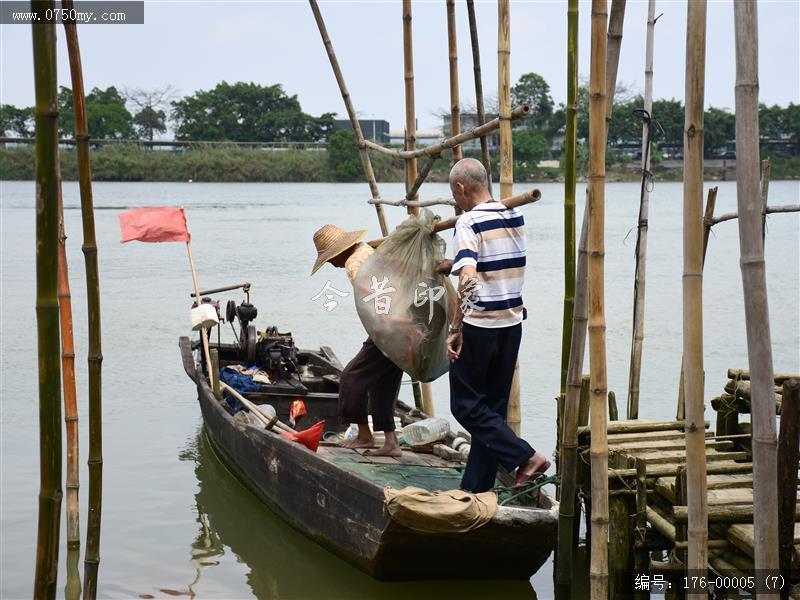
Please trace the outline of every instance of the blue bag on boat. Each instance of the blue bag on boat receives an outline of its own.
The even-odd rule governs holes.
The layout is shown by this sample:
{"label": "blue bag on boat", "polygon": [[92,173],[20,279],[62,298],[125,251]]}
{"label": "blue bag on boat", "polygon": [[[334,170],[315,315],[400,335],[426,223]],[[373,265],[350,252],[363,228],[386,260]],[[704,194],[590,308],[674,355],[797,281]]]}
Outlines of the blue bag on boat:
{"label": "blue bag on boat", "polygon": [[[252,375],[243,374],[229,367],[224,367],[220,372],[220,380],[241,394],[260,391],[262,385],[253,381]],[[235,413],[245,408],[239,400],[233,397],[229,393],[224,393],[224,398]]]}

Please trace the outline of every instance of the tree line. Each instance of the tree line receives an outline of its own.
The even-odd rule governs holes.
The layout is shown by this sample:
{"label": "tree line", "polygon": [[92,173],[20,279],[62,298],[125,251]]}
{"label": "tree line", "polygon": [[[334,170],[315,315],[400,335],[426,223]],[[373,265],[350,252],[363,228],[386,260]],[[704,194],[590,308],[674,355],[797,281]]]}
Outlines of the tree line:
{"label": "tree line", "polygon": [[[95,87],[86,97],[89,131],[94,139],[152,139],[167,132],[171,122],[175,140],[186,141],[279,142],[286,141],[330,141],[335,113],[313,116],[304,112],[296,95],[288,95],[280,84],[269,85],[241,82],[230,84],[224,81],[211,88],[179,98],[172,86],[150,90]],[[532,105],[532,116],[515,124],[514,137],[515,160],[534,162],[548,158],[561,158],[566,107],[553,101],[549,84],[539,74],[531,72],[521,76],[511,90],[514,106],[526,103]],[[800,104],[791,103],[786,107],[761,105],[759,112],[761,141],[774,153],[797,155],[800,137]],[[622,84],[617,86],[608,137],[609,147],[628,148],[633,155],[641,144],[642,119],[635,111],[643,106],[642,96]],[[684,104],[675,98],[654,100],[652,115],[659,125],[653,141],[677,158],[683,145]],[[705,113],[704,137],[706,157],[725,156],[735,149],[735,116],[728,110],[711,106]],[[2,104],[0,108],[0,135],[30,137],[33,133],[33,108]],[[61,86],[59,95],[60,133],[63,137],[73,137],[73,114],[71,89]],[[589,98],[588,85],[578,86],[578,139],[584,143],[588,138]],[[491,99],[487,103],[487,112],[492,112]]]}

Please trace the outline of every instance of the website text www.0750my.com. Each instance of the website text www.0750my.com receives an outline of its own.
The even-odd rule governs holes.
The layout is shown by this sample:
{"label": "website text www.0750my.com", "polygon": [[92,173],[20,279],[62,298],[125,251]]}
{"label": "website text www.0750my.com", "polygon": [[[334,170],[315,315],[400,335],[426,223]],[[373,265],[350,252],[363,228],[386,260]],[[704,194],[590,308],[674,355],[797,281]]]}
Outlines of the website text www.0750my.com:
{"label": "website text www.0750my.com", "polygon": [[140,0],[101,0],[97,1],[91,0],[83,1],[79,0],[67,8],[62,6],[46,7],[42,3],[13,0],[0,1],[0,24],[35,24],[58,23],[73,23],[82,25],[95,24],[144,24],[144,2]]}

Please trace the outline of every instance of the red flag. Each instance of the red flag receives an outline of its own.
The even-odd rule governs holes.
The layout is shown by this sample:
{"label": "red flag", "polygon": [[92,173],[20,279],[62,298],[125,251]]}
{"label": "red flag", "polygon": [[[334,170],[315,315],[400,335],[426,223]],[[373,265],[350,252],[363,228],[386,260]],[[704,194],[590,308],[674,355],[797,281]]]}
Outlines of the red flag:
{"label": "red flag", "polygon": [[134,209],[120,214],[119,219],[122,232],[122,243],[136,240],[144,242],[190,242],[190,237],[183,208],[160,207]]}
{"label": "red flag", "polygon": [[282,432],[281,436],[304,445],[312,451],[316,452],[318,448],[320,440],[324,431],[325,421],[323,420],[317,423],[313,426],[307,429],[294,434],[287,432]]}

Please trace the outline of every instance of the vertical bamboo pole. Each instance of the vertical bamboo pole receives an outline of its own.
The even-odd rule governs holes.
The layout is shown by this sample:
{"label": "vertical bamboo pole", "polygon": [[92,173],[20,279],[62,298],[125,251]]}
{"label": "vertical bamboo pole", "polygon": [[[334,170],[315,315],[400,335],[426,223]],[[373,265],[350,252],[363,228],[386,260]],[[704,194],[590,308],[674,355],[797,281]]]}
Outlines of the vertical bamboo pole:
{"label": "vertical bamboo pole", "polygon": [[684,366],[685,420],[688,515],[688,539],[687,568],[695,574],[707,570],[707,547],[708,537],[707,514],[707,496],[703,386],[702,284],[702,248],[703,230],[702,211],[704,89],[705,63],[706,0],[696,0],[688,4],[685,79],[684,177],[683,192],[683,359]]}
{"label": "vertical bamboo pole", "polygon": [[575,214],[576,172],[575,168],[576,152],[578,70],[577,66],[578,56],[578,0],[569,0],[567,11],[568,32],[567,39],[567,84],[565,150],[565,160],[564,233],[564,295],[563,310],[560,394],[563,398],[566,393],[572,334],[572,324],[575,300],[576,257],[575,250]]}
{"label": "vertical bamboo pole", "polygon": [[[411,0],[403,0],[402,7],[403,36],[404,78],[405,112],[405,150],[412,150],[416,149],[416,126],[413,54],[412,15],[412,5]],[[417,162],[415,157],[406,160],[405,168],[407,200],[416,200],[419,194],[409,193],[412,189],[417,178]],[[434,407],[431,383],[412,382],[412,386],[419,387],[422,398],[423,412],[430,416],[434,416]],[[418,215],[419,207],[409,206],[407,210],[409,214]]]}
{"label": "vertical bamboo pole", "polygon": [[760,184],[760,190],[762,206],[762,244],[765,239],[766,229],[766,224],[767,208],[771,168],[769,159],[765,159],[761,161]]}
{"label": "vertical bamboo pole", "polygon": [[[485,123],[484,104],[480,58],[479,42],[474,4],[474,0],[467,0],[467,6],[472,52],[474,83],[476,95],[476,102],[477,124],[479,126]],[[485,136],[480,136],[481,155],[481,159],[487,172],[487,184],[490,194],[492,191],[492,170],[487,137]]]}
{"label": "vertical bamboo pole", "polygon": [[794,378],[783,382],[778,457],[779,480],[781,488],[779,495],[779,558],[781,574],[789,581],[792,557],[794,553],[794,541],[796,498],[797,484],[798,486],[797,468],[800,452],[798,448],[800,444],[800,382]]}
{"label": "vertical bamboo pole", "polygon": [[736,63],[735,103],[736,107],[737,179],[737,197],[740,250],[751,388],[751,408],[754,485],[755,568],[760,571],[777,570],[779,566],[778,545],[778,511],[777,444],[774,399],[774,380],[763,240],[763,207],[759,190],[758,57],[758,29],[757,6],[755,0],[742,0],[734,4]]}
{"label": "vertical bamboo pole", "polygon": [[627,411],[627,419],[638,419],[641,368],[644,328],[645,291],[649,206],[650,134],[652,110],[653,70],[655,11],[655,0],[648,0],[648,8],[645,63],[645,79],[644,108],[646,116],[642,132],[642,172],[636,255],[632,341],[629,377]]}
{"label": "vertical bamboo pole", "polygon": [[[569,359],[567,387],[563,413],[560,455],[561,477],[557,554],[556,555],[556,580],[557,594],[559,598],[569,598],[573,573],[573,532],[575,527],[576,497],[576,486],[578,459],[578,444],[577,429],[580,419],[580,402],[584,356],[584,352],[570,352]],[[577,280],[579,284],[576,291],[574,311],[574,324],[571,328],[571,348],[585,348],[586,327],[588,315],[587,292],[587,256],[589,207],[584,212],[578,252],[580,257],[577,264]]]}
{"label": "vertical bamboo pole", "polygon": [[[512,138],[511,115],[510,74],[510,11],[509,0],[498,0],[498,72],[500,156],[500,199],[509,198],[513,193],[513,145]],[[507,419],[508,426],[518,435],[520,434],[521,413],[520,404],[519,359],[515,367],[509,401]]]}
{"label": "vertical bamboo pole", "polygon": [[591,496],[592,500],[591,531],[590,591],[592,600],[606,599],[608,595],[608,528],[609,524],[608,501],[608,458],[606,405],[607,389],[604,300],[604,215],[606,102],[612,99],[606,95],[606,38],[607,0],[593,0],[591,22],[590,113],[589,151],[590,155],[589,193],[590,199],[588,277],[589,301],[589,319],[588,323],[590,363],[591,417]]}
{"label": "vertical bamboo pole", "polygon": [[612,0],[608,24],[606,58],[606,79],[605,136],[607,137],[608,130],[612,114],[615,92],[623,31],[624,17],[626,5],[626,0]]}
{"label": "vertical bamboo pole", "polygon": [[[460,105],[459,90],[458,67],[458,54],[456,33],[455,0],[446,0],[448,39],[449,74],[450,92],[451,116],[451,135],[454,136],[460,133],[461,129],[460,118]],[[459,145],[453,148],[453,158],[454,162],[460,161],[463,155],[461,146]]]}
{"label": "vertical bamboo pole", "polygon": [[[96,597],[96,585],[100,558],[99,549],[102,501],[102,362],[99,273],[91,180],[89,138],[80,51],[75,22],[64,21],[69,58],[75,120],[75,135],[77,146],[78,171],[83,231],[83,250],[85,262],[87,293],[89,343],[88,360],[89,436],[88,462],[89,478],[87,532],[84,560],[84,598],[91,599]],[[73,8],[73,0],[64,0],[63,7],[68,10]]]}
{"label": "vertical bamboo pole", "polygon": [[[37,327],[40,453],[40,480],[34,598],[55,598],[57,582],[60,526],[62,459],[62,448],[59,343],[58,262],[58,118],[55,23],[32,24],[35,95],[36,172],[36,319]],[[33,1],[31,9],[36,11],[53,10],[53,1]]]}
{"label": "vertical bamboo pole", "polygon": [[[373,200],[380,200],[380,195],[373,169],[364,141],[363,136],[352,101],[323,19],[316,0],[308,0],[317,25],[341,94],[358,144],[361,162],[370,190]],[[389,235],[382,205],[374,204],[381,231],[383,237]]]}

